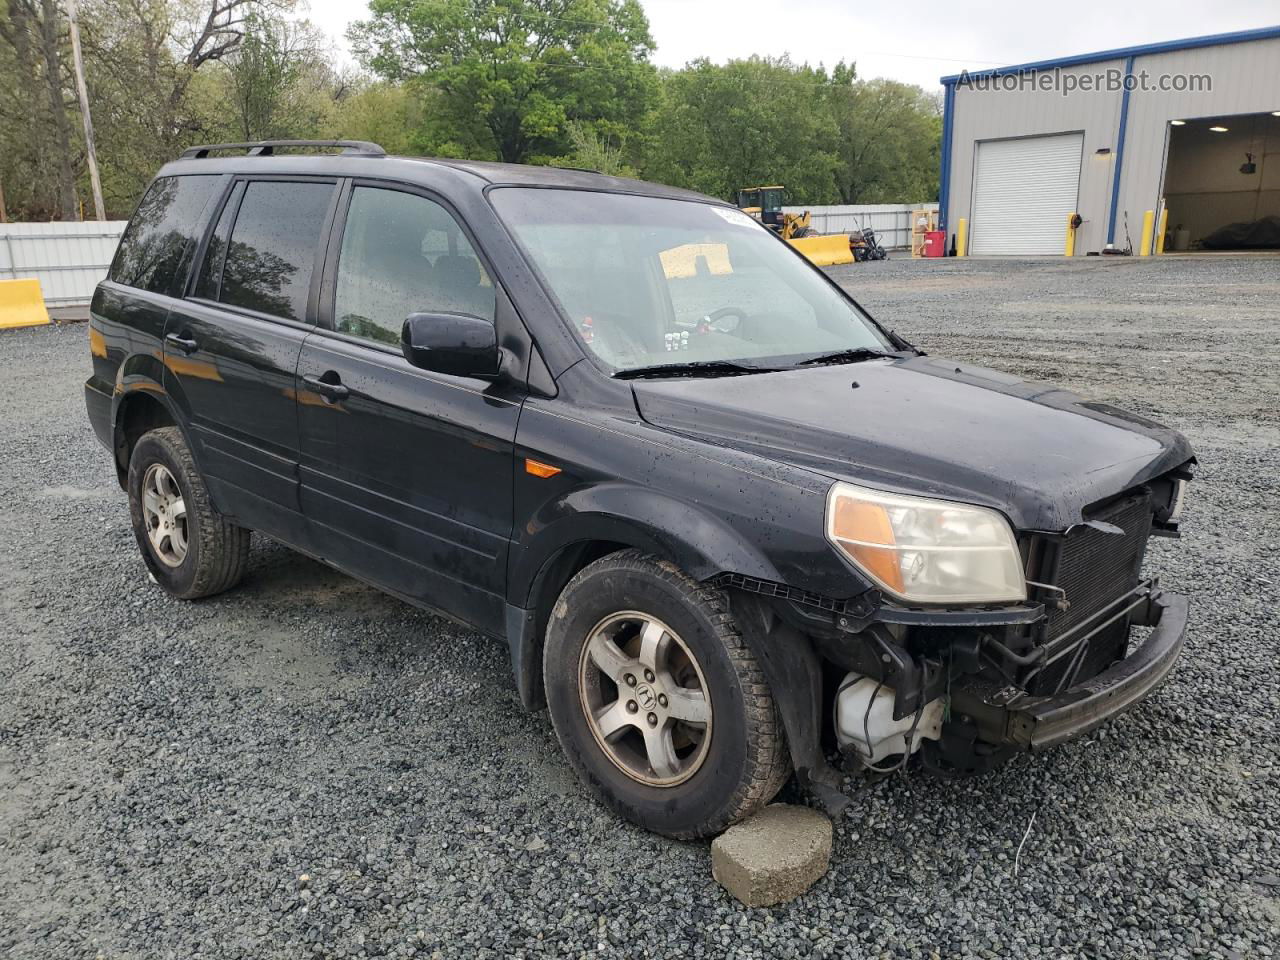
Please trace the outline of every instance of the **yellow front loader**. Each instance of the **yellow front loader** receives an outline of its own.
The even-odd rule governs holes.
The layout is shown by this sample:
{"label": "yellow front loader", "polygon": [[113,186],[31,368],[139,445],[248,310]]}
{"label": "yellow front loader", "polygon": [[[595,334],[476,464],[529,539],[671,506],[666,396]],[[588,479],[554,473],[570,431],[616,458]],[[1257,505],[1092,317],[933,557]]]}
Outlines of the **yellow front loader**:
{"label": "yellow front loader", "polygon": [[823,266],[855,262],[849,235],[818,236],[812,232],[810,211],[800,214],[785,213],[782,209],[785,193],[785,187],[776,185],[739,189],[737,196],[737,206],[790,243],[816,265]]}

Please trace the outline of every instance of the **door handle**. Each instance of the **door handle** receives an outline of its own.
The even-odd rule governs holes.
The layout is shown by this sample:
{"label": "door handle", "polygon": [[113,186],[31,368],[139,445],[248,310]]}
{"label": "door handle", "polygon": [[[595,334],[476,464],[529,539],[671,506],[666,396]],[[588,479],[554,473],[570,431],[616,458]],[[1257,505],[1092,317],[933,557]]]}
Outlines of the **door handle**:
{"label": "door handle", "polygon": [[185,354],[190,354],[197,350],[198,346],[197,341],[186,334],[168,333],[165,337],[165,341]]}
{"label": "door handle", "polygon": [[350,392],[349,388],[341,383],[339,375],[334,371],[327,371],[323,376],[306,375],[301,379],[308,389],[318,394],[329,402],[336,402],[346,398]]}

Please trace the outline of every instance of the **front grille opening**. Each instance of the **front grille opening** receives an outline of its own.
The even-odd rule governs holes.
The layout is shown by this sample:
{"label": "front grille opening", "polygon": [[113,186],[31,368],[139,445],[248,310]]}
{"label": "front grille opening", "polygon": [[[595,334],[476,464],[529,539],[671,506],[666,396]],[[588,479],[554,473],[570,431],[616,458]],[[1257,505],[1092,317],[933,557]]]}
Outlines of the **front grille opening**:
{"label": "front grille opening", "polygon": [[[1120,528],[1124,533],[1114,533],[1091,526],[1076,525],[1052,548],[1043,551],[1040,581],[1062,589],[1069,606],[1062,610],[1048,604],[1049,613],[1043,628],[1043,642],[1050,644],[1137,586],[1152,525],[1151,490],[1143,487],[1102,504],[1086,513],[1085,520],[1096,520]],[[1095,634],[1077,657],[1074,653],[1064,657],[1033,678],[1028,692],[1047,695],[1071,684],[1091,678],[1125,655],[1129,645],[1130,625],[1127,615]]]}

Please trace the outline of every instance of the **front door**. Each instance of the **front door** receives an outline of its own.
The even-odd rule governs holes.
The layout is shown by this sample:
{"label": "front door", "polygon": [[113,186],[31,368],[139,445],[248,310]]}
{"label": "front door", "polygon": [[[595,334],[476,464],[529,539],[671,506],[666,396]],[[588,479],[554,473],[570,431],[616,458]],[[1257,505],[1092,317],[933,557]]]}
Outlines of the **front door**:
{"label": "front door", "polygon": [[325,304],[325,323],[305,340],[298,371],[298,413],[301,447],[301,500],[320,555],[337,565],[411,599],[435,607],[493,633],[502,629],[506,558],[512,522],[513,444],[523,392],[512,385],[428,372],[409,365],[399,348],[402,323],[411,312],[464,313],[495,321],[495,282],[457,221],[443,205],[418,193],[360,184],[350,191],[343,222],[332,244],[332,310]]}
{"label": "front door", "polygon": [[306,527],[300,508],[298,469],[299,448],[294,379],[304,339],[314,327],[315,299],[313,284],[337,188],[336,180],[249,180],[236,183],[221,212],[189,297],[171,310],[166,325],[164,356],[169,389],[187,416],[201,469],[217,507],[240,523],[304,547]]}

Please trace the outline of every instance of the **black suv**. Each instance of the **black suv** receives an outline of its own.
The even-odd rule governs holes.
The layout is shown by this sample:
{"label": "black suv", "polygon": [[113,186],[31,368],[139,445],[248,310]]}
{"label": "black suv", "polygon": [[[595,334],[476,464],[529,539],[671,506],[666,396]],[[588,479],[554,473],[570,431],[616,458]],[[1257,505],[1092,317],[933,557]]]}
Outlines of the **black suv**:
{"label": "black suv", "polygon": [[1188,604],[1140,572],[1149,536],[1173,536],[1194,455],[1183,437],[1144,418],[996,372],[929,357],[874,320],[819,270],[739,209],[687,191],[571,170],[390,157],[361,142],[270,142],[193,148],[162,169],[139,205],[92,305],[88,417],[113,456],[146,566],[168,593],[191,600],[231,588],[245,572],[252,529],[404,598],[506,640],[523,703],[548,707],[562,746],[581,778],[623,816],[674,837],[714,833],[769,801],[791,773],[829,807],[843,803],[832,761],[879,773],[915,761],[939,775],[967,775],[1080,734],[1140,700],[1168,674],[1183,644]]}

